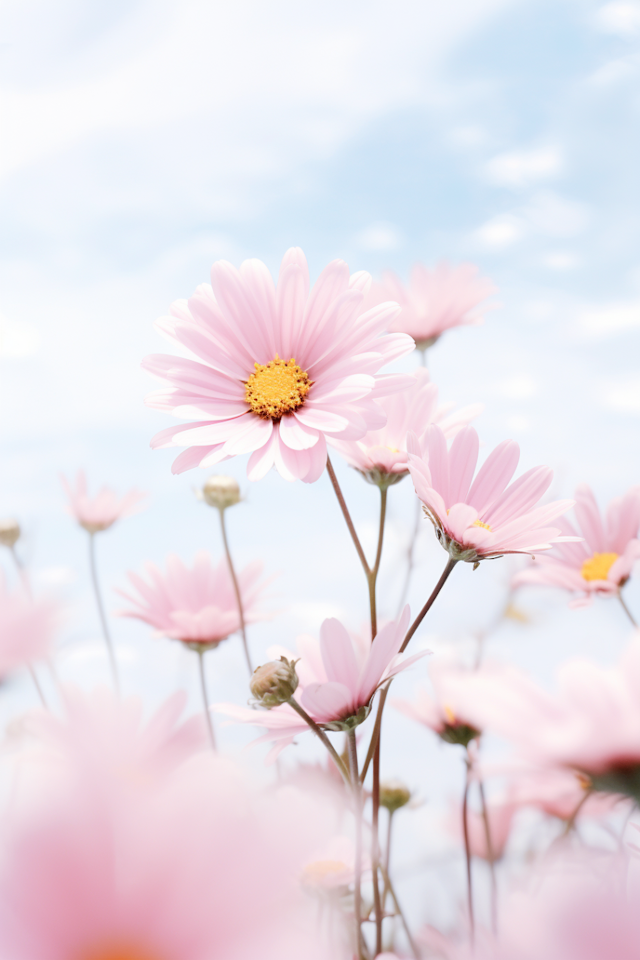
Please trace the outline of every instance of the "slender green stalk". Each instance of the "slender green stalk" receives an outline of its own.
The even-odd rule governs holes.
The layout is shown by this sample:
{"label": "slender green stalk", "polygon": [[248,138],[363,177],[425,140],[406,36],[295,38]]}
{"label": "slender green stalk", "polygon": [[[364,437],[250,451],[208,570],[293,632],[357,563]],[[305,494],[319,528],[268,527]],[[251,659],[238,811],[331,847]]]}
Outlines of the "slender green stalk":
{"label": "slender green stalk", "polygon": [[388,889],[393,901],[396,913],[399,916],[405,931],[405,933],[415,960],[420,960],[420,953],[413,938],[407,921],[388,873],[384,866],[381,863],[380,868],[382,872],[385,885],[385,889]]}
{"label": "slender green stalk", "polygon": [[355,927],[358,956],[362,959],[363,953],[361,944],[362,930],[362,905],[361,882],[362,858],[362,795],[358,769],[357,748],[355,730],[348,731],[348,750],[351,778],[354,800],[356,827],[354,897],[354,907]]}
{"label": "slender green stalk", "polygon": [[348,788],[352,787],[350,775],[343,762],[325,732],[309,715],[292,696],[287,702],[301,717],[322,742],[330,754],[342,776]]}
{"label": "slender green stalk", "polygon": [[237,603],[241,629],[241,633],[245,656],[250,676],[253,676],[253,670],[246,633],[246,628],[242,598],[228,542],[225,519],[225,508],[219,508],[220,523],[223,543],[229,570],[232,581]]}
{"label": "slender green stalk", "polygon": [[48,705],[44,696],[42,688],[38,679],[35,669],[31,663],[28,663],[28,669],[33,682],[42,705],[48,711]]}
{"label": "slender green stalk", "polygon": [[336,475],[329,457],[327,457],[327,470],[346,523],[366,576],[369,577],[371,571],[368,564],[361,544],[356,531],[343,495]]}
{"label": "slender green stalk", "polygon": [[466,773],[462,812],[463,830],[465,853],[467,885],[467,897],[471,940],[472,950],[475,942],[475,924],[473,900],[472,871],[472,865],[469,832],[468,809],[468,798],[470,787],[470,774],[471,766],[467,757],[466,764]]}
{"label": "slender green stalk", "polygon": [[624,600],[621,590],[618,593],[618,598],[622,606],[622,607],[634,628],[638,629],[638,624],[635,619]]}
{"label": "slender green stalk", "polygon": [[217,752],[217,744],[210,711],[209,707],[204,665],[204,650],[197,650],[199,666],[199,672],[201,691],[203,703],[203,708],[206,722],[208,729],[211,745],[214,752]]}
{"label": "slender green stalk", "polygon": [[439,594],[458,561],[448,556],[447,563],[440,578],[422,609],[409,628],[402,644],[399,652],[404,652],[409,642],[415,633]]}
{"label": "slender green stalk", "polygon": [[90,569],[93,588],[96,603],[102,628],[103,635],[107,649],[113,681],[116,692],[120,696],[120,684],[115,653],[102,600],[97,572],[95,544],[95,534],[89,531],[89,547]]}
{"label": "slender green stalk", "polygon": [[[393,819],[395,811],[390,809],[388,812],[387,831],[386,844],[384,862],[384,875],[388,878],[390,867],[390,858],[392,835],[392,831]],[[385,881],[382,898],[382,906],[384,911],[386,908],[386,901],[389,890],[387,880]]]}
{"label": "slender green stalk", "polygon": [[498,932],[497,895],[497,886],[494,851],[492,841],[486,796],[482,779],[478,779],[478,784],[481,803],[487,851],[487,857],[490,869],[491,885],[491,909],[492,931],[496,937]]}

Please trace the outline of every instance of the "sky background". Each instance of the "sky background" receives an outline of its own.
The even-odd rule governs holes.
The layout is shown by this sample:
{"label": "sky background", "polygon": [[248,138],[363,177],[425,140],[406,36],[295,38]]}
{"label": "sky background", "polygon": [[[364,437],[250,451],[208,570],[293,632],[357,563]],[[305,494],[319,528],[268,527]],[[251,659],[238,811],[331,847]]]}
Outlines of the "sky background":
{"label": "sky background", "polygon": [[[500,291],[483,327],[453,330],[430,352],[430,368],[443,400],[486,405],[477,425],[487,449],[509,436],[522,446],[522,469],[544,462],[556,469],[555,496],[570,496],[577,482],[588,481],[602,504],[640,481],[640,3],[581,0],[428,0],[288,2],[5,0],[0,11],[0,514],[18,517],[26,533],[20,546],[39,587],[59,594],[68,611],[60,642],[60,672],[89,684],[107,678],[86,572],[86,536],[67,518],[58,474],[86,468],[91,486],[138,487],[150,492],[148,510],[103,534],[98,545],[108,608],[115,609],[126,571],[175,551],[188,561],[200,547],[221,553],[215,516],[192,495],[207,471],[171,477],[172,451],[150,452],[149,438],[169,421],[142,404],[154,384],[139,368],[141,358],[166,347],[153,330],[153,321],[207,278],[213,260],[259,257],[275,272],[287,246],[302,245],[314,276],[334,257],[345,258],[353,270],[393,268],[406,278],[413,261],[475,261]],[[366,589],[326,477],[313,486],[289,485],[275,474],[252,486],[244,479],[245,457],[222,466],[240,480],[248,498],[228,516],[238,562],[261,557],[276,580],[272,621],[251,631],[257,660],[271,642],[292,643],[297,631],[316,631],[323,617],[337,614],[356,627],[366,618]],[[563,595],[535,592],[522,598],[533,622],[505,625],[491,642],[494,654],[517,660],[548,682],[560,659],[580,651],[611,662],[629,637],[621,610],[605,602],[586,611],[569,611]],[[417,639],[417,646],[469,646],[497,611],[512,568],[504,561],[461,570]],[[115,625],[126,687],[156,702],[181,683],[195,692],[195,662],[175,644],[151,638],[145,625],[119,620]],[[390,492],[390,522],[382,572],[382,613],[394,615],[414,505],[408,480]],[[239,645],[233,640],[210,661],[212,700],[246,699]],[[366,545],[373,550],[377,492],[340,463],[339,473]],[[421,541],[411,604],[421,605],[446,558],[426,532]],[[389,733],[446,763],[426,734],[396,717]],[[4,718],[33,695],[20,676],[5,692]],[[421,779],[400,747],[387,771]],[[254,732],[227,728],[221,736],[229,748],[252,739]],[[629,603],[640,613],[638,583],[628,587]],[[409,694],[424,667],[397,685]],[[462,765],[453,757],[448,782],[455,782]]]}

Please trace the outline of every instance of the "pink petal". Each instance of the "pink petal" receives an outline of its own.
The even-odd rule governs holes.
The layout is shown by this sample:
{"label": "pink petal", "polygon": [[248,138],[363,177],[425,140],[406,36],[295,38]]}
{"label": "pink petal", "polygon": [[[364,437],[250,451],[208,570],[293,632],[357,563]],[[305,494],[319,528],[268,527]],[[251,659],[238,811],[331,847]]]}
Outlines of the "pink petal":
{"label": "pink petal", "polygon": [[460,431],[453,440],[449,454],[449,480],[450,486],[449,491],[450,501],[454,503],[466,501],[470,486],[476,467],[479,448],[479,440],[477,432],[472,427],[466,427]]}
{"label": "pink petal", "polygon": [[470,489],[467,502],[476,508],[478,515],[503,492],[515,472],[519,459],[520,452],[518,444],[514,441],[507,440],[498,445],[489,456],[479,471]]}
{"label": "pink petal", "polygon": [[322,658],[328,680],[343,683],[350,691],[354,697],[358,689],[358,680],[360,671],[351,639],[343,624],[335,618],[324,619],[320,629],[320,646]]}
{"label": "pink petal", "polygon": [[352,699],[349,689],[344,685],[338,682],[329,682],[321,684],[312,684],[305,688],[300,699],[302,705],[309,714],[318,722],[329,722],[347,717],[353,712]]}

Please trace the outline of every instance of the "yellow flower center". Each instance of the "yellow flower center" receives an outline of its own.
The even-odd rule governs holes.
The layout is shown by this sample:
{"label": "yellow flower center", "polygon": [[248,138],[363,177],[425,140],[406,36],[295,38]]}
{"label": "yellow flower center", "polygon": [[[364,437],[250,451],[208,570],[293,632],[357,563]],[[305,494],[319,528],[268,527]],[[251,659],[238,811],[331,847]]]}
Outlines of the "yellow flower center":
{"label": "yellow flower center", "polygon": [[581,572],[583,578],[588,581],[599,580],[605,580],[612,566],[618,557],[618,554],[612,552],[610,553],[596,553],[591,557],[583,562]]}
{"label": "yellow flower center", "polygon": [[306,372],[301,369],[293,357],[288,361],[283,360],[276,354],[275,359],[264,365],[255,363],[255,372],[251,374],[246,382],[245,398],[254,413],[264,419],[279,420],[283,416],[297,410],[303,405],[313,383]]}
{"label": "yellow flower center", "polygon": [[338,875],[342,874],[348,869],[346,863],[336,860],[321,860],[309,864],[304,868],[303,875],[303,881],[310,884],[319,883],[333,875]]}
{"label": "yellow flower center", "polygon": [[473,522],[474,527],[475,526],[480,527],[485,529],[491,531],[491,529],[490,525],[481,521],[477,519]]}
{"label": "yellow flower center", "polygon": [[445,704],[443,707],[443,711],[446,721],[449,725],[453,726],[457,724],[456,716],[453,710],[449,705]]}

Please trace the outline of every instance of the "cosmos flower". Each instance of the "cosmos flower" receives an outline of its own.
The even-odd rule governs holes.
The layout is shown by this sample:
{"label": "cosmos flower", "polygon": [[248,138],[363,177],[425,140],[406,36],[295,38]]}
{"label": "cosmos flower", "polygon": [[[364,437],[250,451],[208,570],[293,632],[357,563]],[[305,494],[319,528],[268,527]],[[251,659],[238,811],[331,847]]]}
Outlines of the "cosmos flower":
{"label": "cosmos flower", "polygon": [[[168,555],[166,562],[166,574],[162,573],[155,564],[148,562],[146,566],[147,580],[130,571],[128,576],[138,595],[117,590],[132,605],[130,609],[119,611],[119,615],[133,617],[144,621],[156,629],[157,634],[200,646],[213,647],[240,628],[237,600],[226,560],[221,560],[215,568],[208,554],[201,550],[195,557],[193,568],[188,568],[176,555]],[[246,623],[256,622],[266,615],[259,610],[259,602],[265,586],[260,580],[263,567],[260,562],[253,562],[238,573],[238,583],[243,602],[244,618]]]}
{"label": "cosmos flower", "polygon": [[[535,560],[530,567],[514,576],[513,585],[534,584],[556,586],[585,595],[581,603],[590,602],[594,594],[605,596],[616,596],[631,574],[634,563],[640,558],[640,541],[637,537],[640,520],[640,487],[632,488],[609,504],[604,521],[601,516],[593,493],[585,483],[576,489],[575,513],[584,542],[559,543],[552,554]],[[563,533],[575,536],[576,530],[565,517],[557,521]]]}
{"label": "cosmos flower", "polygon": [[372,483],[388,486],[402,479],[408,472],[406,447],[407,435],[411,430],[420,436],[431,423],[438,423],[447,439],[451,439],[460,429],[481,412],[482,406],[478,404],[466,407],[451,414],[452,404],[438,406],[438,387],[430,381],[429,372],[420,367],[408,380],[407,385],[403,390],[383,399],[380,404],[387,417],[386,425],[380,429],[370,431],[360,440],[333,440],[329,443],[343,456],[346,461]]}
{"label": "cosmos flower", "polygon": [[34,660],[44,658],[49,654],[54,634],[59,618],[59,611],[57,605],[49,599],[32,599],[24,589],[9,590],[4,574],[0,569],[0,679],[4,677],[13,670]]}
{"label": "cosmos flower", "polygon": [[404,333],[384,333],[400,308],[394,303],[384,303],[361,313],[363,294],[370,283],[369,275],[361,272],[350,277],[347,265],[338,259],[326,267],[310,291],[307,262],[300,248],[292,248],[284,255],[276,288],[267,267],[258,260],[246,260],[239,270],[224,260],[213,264],[210,285],[200,285],[190,300],[173,303],[170,316],[157,322],[159,332],[191,353],[194,359],[163,355],[148,356],[142,366],[172,386],[148,397],[151,407],[194,421],[163,430],[151,441],[154,447],[178,446],[188,448],[175,460],[172,471],[179,473],[199,465],[208,467],[241,453],[251,453],[247,474],[252,481],[262,478],[273,465],[286,480],[317,481],[326,464],[326,438],[355,440],[384,425],[385,417],[376,400],[404,385],[403,375],[376,376],[381,367],[414,349],[413,340]]}
{"label": "cosmos flower", "polygon": [[420,441],[413,433],[408,438],[409,468],[417,494],[424,506],[425,513],[432,523],[439,541],[452,559],[473,562],[512,553],[531,553],[549,549],[554,543],[577,540],[581,538],[561,536],[561,529],[548,525],[573,505],[571,500],[556,501],[540,506],[536,506],[550,485],[554,471],[544,466],[532,468],[511,484],[519,459],[519,445],[514,441],[504,441],[494,449],[473,479],[479,453],[479,438],[474,428],[467,426],[455,436],[449,451],[444,431],[435,424],[431,424]]}
{"label": "cosmos flower", "polygon": [[115,492],[108,487],[104,487],[91,499],[88,494],[85,473],[80,469],[77,474],[75,488],[69,483],[65,477],[61,477],[69,502],[68,512],[72,515],[85,530],[92,534],[106,530],[119,519],[139,511],[139,502],[147,495],[139,491],[132,490],[119,499]]}
{"label": "cosmos flower", "polygon": [[[472,856],[485,860],[495,862],[500,860],[504,855],[511,831],[514,816],[519,807],[508,799],[487,802],[487,818],[489,827],[490,849],[487,840],[487,830],[484,817],[480,811],[473,809],[469,809],[467,815],[467,825],[470,851]],[[460,808],[456,808],[452,813],[447,822],[448,829],[457,840],[463,841],[462,813]]]}
{"label": "cosmos flower", "polygon": [[392,271],[384,272],[382,282],[374,284],[366,303],[380,302],[387,299],[397,301],[403,309],[391,329],[402,331],[413,337],[419,349],[427,349],[447,330],[460,325],[476,325],[482,322],[483,309],[479,305],[497,291],[491,282],[480,275],[477,266],[470,264],[461,264],[454,267],[442,261],[432,271],[418,262],[413,268],[407,288]]}
{"label": "cosmos flower", "polygon": [[[300,682],[293,696],[317,724],[328,730],[349,730],[365,720],[369,714],[375,694],[379,688],[426,653],[422,653],[403,659],[397,655],[408,627],[410,612],[407,605],[399,620],[390,622],[381,628],[373,642],[364,635],[349,634],[344,626],[335,618],[325,619],[320,628],[320,642],[308,635],[297,638],[298,658],[295,666]],[[292,742],[296,735],[310,728],[288,703],[266,711],[249,709],[232,704],[218,704],[213,708],[237,721],[266,727],[269,731],[261,740],[280,741],[279,749]],[[296,660],[296,655],[284,648],[274,647],[269,650],[269,656],[285,656]]]}

